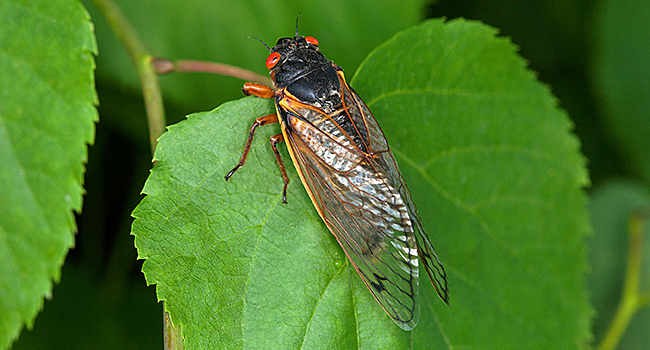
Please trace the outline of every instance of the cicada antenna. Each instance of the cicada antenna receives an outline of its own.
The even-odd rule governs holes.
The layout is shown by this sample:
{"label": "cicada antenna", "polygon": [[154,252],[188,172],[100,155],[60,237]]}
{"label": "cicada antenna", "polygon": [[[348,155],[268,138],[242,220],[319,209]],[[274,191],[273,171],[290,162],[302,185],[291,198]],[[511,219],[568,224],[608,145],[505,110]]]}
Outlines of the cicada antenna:
{"label": "cicada antenna", "polygon": [[260,42],[270,51],[272,50],[271,48],[260,39],[255,37],[249,36],[245,37],[246,38],[251,38],[256,40]]}
{"label": "cicada antenna", "polygon": [[298,28],[298,21],[301,13],[298,13],[296,20],[296,36],[297,38],[299,34],[297,33],[299,33]]}

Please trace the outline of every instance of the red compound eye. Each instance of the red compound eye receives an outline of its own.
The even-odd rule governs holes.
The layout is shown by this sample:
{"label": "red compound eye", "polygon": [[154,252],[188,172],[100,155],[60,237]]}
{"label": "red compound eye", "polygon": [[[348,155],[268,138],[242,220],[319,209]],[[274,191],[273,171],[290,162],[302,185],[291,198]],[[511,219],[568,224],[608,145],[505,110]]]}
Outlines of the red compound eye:
{"label": "red compound eye", "polygon": [[307,42],[316,46],[320,45],[319,44],[318,40],[310,36],[306,36],[308,37],[305,37],[305,39]]}
{"label": "red compound eye", "polygon": [[278,52],[273,52],[267,57],[266,62],[266,66],[269,70],[273,68],[277,63],[280,60],[281,56]]}

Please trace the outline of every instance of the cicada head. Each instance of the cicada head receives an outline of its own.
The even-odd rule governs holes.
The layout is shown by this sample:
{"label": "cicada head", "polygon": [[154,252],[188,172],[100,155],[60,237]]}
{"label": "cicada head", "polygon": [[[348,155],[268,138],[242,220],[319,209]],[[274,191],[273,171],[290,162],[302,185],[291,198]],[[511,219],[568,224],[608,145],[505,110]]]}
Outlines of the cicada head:
{"label": "cicada head", "polygon": [[269,70],[271,78],[274,82],[276,88],[283,88],[300,77],[316,69],[329,62],[319,50],[318,45],[318,41],[312,37],[297,36],[292,38],[288,37],[280,38],[276,44],[272,49],[266,61],[266,65]]}

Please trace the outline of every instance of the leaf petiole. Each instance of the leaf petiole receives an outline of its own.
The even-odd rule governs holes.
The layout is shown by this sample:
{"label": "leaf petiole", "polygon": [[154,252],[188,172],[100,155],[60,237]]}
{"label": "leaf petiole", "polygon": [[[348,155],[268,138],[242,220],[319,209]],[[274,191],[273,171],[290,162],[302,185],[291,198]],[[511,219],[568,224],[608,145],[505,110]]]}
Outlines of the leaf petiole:
{"label": "leaf petiole", "polygon": [[613,320],[602,341],[597,350],[612,350],[616,348],[629,324],[633,316],[639,311],[650,303],[650,294],[646,293],[641,293],[639,286],[640,281],[643,257],[643,235],[648,217],[640,212],[631,217],[629,224],[628,231],[629,240],[628,259],[622,297]]}
{"label": "leaf petiole", "polygon": [[206,61],[186,60],[180,60],[172,61],[165,58],[157,57],[152,60],[151,64],[156,72],[156,73],[161,75],[168,74],[172,72],[199,72],[210,73],[234,77],[247,81],[258,82],[270,86],[272,85],[270,78],[242,68],[226,64]]}

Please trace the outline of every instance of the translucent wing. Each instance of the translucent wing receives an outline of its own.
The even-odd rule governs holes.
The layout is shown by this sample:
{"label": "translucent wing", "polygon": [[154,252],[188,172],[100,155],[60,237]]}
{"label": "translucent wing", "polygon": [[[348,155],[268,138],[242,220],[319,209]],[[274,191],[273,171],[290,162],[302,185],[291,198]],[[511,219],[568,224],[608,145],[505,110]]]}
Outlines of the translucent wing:
{"label": "translucent wing", "polygon": [[364,282],[375,298],[392,319],[403,329],[410,331],[419,321],[419,305],[418,288],[419,262],[422,262],[440,297],[447,303],[448,297],[446,274],[422,226],[411,197],[381,129],[365,104],[346,84],[341,71],[339,75],[342,87],[341,95],[342,105],[333,107],[328,114],[323,110],[286,97],[278,101],[278,109],[282,116],[282,127],[291,155],[305,185],[321,217],[335,236]]}

